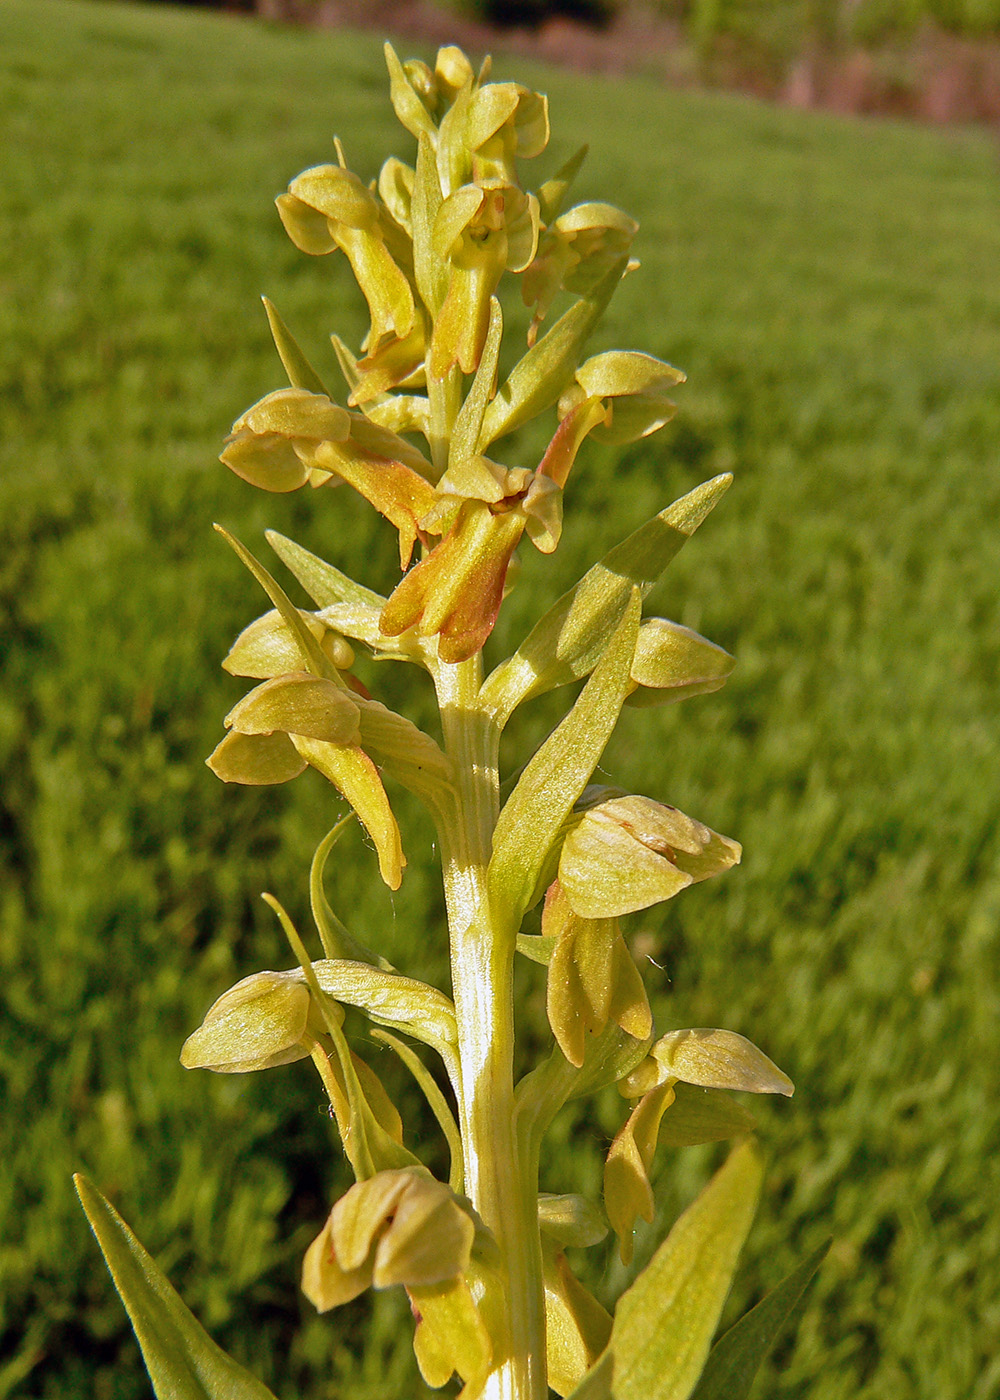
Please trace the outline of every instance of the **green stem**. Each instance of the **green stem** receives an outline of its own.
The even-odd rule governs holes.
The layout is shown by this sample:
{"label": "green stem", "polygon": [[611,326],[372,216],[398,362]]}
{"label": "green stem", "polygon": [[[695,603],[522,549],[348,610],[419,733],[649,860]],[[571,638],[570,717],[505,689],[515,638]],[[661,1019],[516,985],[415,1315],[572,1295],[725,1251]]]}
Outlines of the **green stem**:
{"label": "green stem", "polygon": [[494,1367],[484,1394],[490,1400],[544,1400],[547,1395],[541,1258],[537,1219],[537,1180],[524,1153],[518,1151],[513,1079],[513,971],[516,931],[490,909],[486,875],[499,806],[495,727],[478,703],[482,664],[478,656],[458,665],[440,664],[435,675],[446,750],[455,765],[459,794],[457,820],[442,827],[442,861],[450,933],[452,978],[462,1072],[460,1123],[465,1154],[467,1193],[499,1244],[505,1276]]}
{"label": "green stem", "polygon": [[427,390],[428,394],[430,418],[428,438],[433,465],[439,474],[447,469],[452,432],[462,401],[463,378],[460,370],[456,365],[440,380],[428,374]]}

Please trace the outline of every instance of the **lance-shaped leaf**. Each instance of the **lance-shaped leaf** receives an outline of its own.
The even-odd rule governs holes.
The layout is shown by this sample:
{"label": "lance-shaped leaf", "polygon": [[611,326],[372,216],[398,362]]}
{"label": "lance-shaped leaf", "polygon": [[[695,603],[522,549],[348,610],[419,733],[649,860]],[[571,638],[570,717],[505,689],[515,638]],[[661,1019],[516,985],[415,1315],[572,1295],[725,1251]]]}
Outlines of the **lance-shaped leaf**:
{"label": "lance-shaped leaf", "polygon": [[354,818],[352,813],[342,819],[320,842],[314,854],[310,870],[310,901],[313,917],[326,959],[332,960],[349,960],[368,964],[392,973],[395,969],[385,958],[375,954],[357,940],[334,912],[327,899],[324,884],[324,871],[329,854],[344,828]]}
{"label": "lance-shaped leaf", "polygon": [[612,1384],[614,1361],[610,1345],[566,1400],[612,1400]]}
{"label": "lance-shaped leaf", "polygon": [[299,970],[287,972],[262,971],[243,979],[218,999],[207,1012],[201,1026],[185,1041],[180,1058],[184,1068],[204,1068],[224,1073],[249,1072],[289,1063],[308,1057],[311,1043],[324,1027],[320,1015],[312,1008],[311,997]]}
{"label": "lance-shaped leaf", "polygon": [[428,136],[422,134],[419,140],[414,189],[411,209],[415,279],[422,300],[432,316],[438,315],[447,295],[449,278],[447,261],[434,247],[433,232],[443,197],[434,148]]}
{"label": "lance-shaped leaf", "polygon": [[726,870],[739,861],[742,851],[738,843],[718,834],[673,808],[638,795],[613,796],[591,804],[565,839],[559,859],[559,878],[572,909],[583,918],[600,919],[624,915],[670,898],[689,885]]}
{"label": "lance-shaped leaf", "polygon": [[424,664],[424,658],[419,644],[408,639],[404,642],[385,637],[379,626],[379,618],[386,601],[384,597],[358,584],[333,566],[289,539],[274,531],[266,531],[266,538],[281,560],[323,611],[323,620],[337,631],[363,642],[381,653]]}
{"label": "lance-shaped leaf", "polygon": [[493,853],[488,870],[489,891],[495,907],[515,930],[534,893],[538,876],[561,825],[586,786],[617,721],[628,683],[628,670],[634,651],[641,607],[638,589],[634,593],[605,653],[569,713],[530,760],[502,810],[495,830]]}
{"label": "lance-shaped leaf", "polygon": [[300,613],[274,578],[239,541],[217,523],[214,527],[223,537],[257,581],[270,599],[299,647],[301,668],[316,676],[339,680],[338,674]]}
{"label": "lance-shaped leaf", "polygon": [[384,597],[361,585],[300,545],[275,531],[269,530],[265,535],[270,546],[314,601],[320,609],[339,604],[348,604],[380,611],[385,601]]}
{"label": "lance-shaped leaf", "polygon": [[496,390],[497,368],[503,330],[503,318],[499,301],[494,296],[491,300],[488,327],[481,357],[471,385],[457,416],[449,447],[449,467],[453,467],[477,455],[484,413]]}
{"label": "lance-shaped leaf", "polygon": [[538,192],[542,224],[548,225],[559,216],[573,182],[590,148],[584,143],[553,176],[539,187]]}
{"label": "lance-shaped leaf", "polygon": [[485,451],[489,444],[533,418],[555,402],[571,380],[584,344],[603,313],[625,271],[627,260],[622,258],[613,265],[589,295],[578,300],[527,353],[517,364],[486,410],[479,445],[479,451]]}
{"label": "lance-shaped leaf", "polygon": [[732,476],[727,473],[701,485],[646,523],[606,555],[540,619],[518,650],[486,679],[480,696],[502,726],[519,703],[528,698],[577,679],[591,671],[621,619],[634,587],[645,597],[684,543],[694,532],[731,484]]}
{"label": "lance-shaped leaf", "polygon": [[436,134],[436,124],[422,96],[409,73],[390,43],[385,42],[383,50],[390,78],[390,101],[401,124],[415,137]]}
{"label": "lance-shaped leaf", "polygon": [[758,1368],[782,1332],[801,1311],[811,1284],[829,1248],[828,1240],[721,1337],[710,1353],[704,1370],[692,1396],[692,1400],[747,1400]]}
{"label": "lance-shaped leaf", "polygon": [[723,1167],[678,1220],[644,1272],[618,1301],[610,1344],[614,1359],[613,1400],[688,1400],[703,1369],[740,1252],[753,1219],[762,1179],[762,1168],[757,1148],[750,1140],[735,1149]]}
{"label": "lance-shaped leaf", "polygon": [[300,388],[315,394],[328,395],[328,391],[271,301],[266,296],[262,298],[275,346],[292,387]]}
{"label": "lance-shaped leaf", "polygon": [[226,1354],[212,1340],[185,1305],[171,1284],[119,1215],[86,1178],[79,1174],[73,1176],[77,1192],[134,1328],[157,1400],[276,1400],[269,1389]]}
{"label": "lance-shaped leaf", "polygon": [[636,689],[631,692],[625,703],[637,707],[649,707],[716,691],[722,687],[735,665],[735,659],[725,650],[688,628],[663,618],[647,618],[641,627],[631,674]]}
{"label": "lance-shaped leaf", "polygon": [[606,1161],[604,1175],[604,1198],[609,1220],[619,1239],[619,1252],[623,1263],[629,1263],[632,1256],[635,1221],[639,1216],[651,1223],[653,1216],[654,1202],[649,1176],[658,1138],[660,1120],[673,1101],[674,1091],[669,1080],[644,1095],[613,1142]]}
{"label": "lance-shaped leaf", "polygon": [[[459,1129],[448,1103],[434,1078],[411,1048],[387,1031],[376,1029],[372,1033],[376,1039],[390,1046],[410,1071],[423,1092],[448,1144],[451,1162],[448,1184],[451,1191],[463,1192],[465,1175],[463,1146]],[[461,1078],[457,1055],[449,1049],[447,1059],[456,1096],[460,1096]]]}
{"label": "lance-shaped leaf", "polygon": [[564,1254],[548,1241],[543,1240],[543,1283],[545,1303],[547,1382],[557,1395],[566,1396],[579,1383],[607,1345],[611,1334],[612,1320],[607,1311],[579,1281],[572,1272]]}

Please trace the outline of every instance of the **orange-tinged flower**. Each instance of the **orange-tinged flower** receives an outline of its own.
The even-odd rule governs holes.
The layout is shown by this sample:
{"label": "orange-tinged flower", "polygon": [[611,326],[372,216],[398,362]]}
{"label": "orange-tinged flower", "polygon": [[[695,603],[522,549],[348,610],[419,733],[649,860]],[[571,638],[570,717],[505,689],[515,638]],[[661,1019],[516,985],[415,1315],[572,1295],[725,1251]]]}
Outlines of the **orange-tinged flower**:
{"label": "orange-tinged flower", "polygon": [[463,661],[482,648],[496,621],[511,557],[525,530],[541,553],[554,551],[561,531],[561,490],[545,474],[522,469],[507,470],[478,456],[449,471],[441,479],[434,511],[420,523],[426,528],[446,530],[440,543],[402,579],[384,607],[379,626],[386,635],[395,636],[415,626],[421,636],[439,635],[439,656],[449,662]]}

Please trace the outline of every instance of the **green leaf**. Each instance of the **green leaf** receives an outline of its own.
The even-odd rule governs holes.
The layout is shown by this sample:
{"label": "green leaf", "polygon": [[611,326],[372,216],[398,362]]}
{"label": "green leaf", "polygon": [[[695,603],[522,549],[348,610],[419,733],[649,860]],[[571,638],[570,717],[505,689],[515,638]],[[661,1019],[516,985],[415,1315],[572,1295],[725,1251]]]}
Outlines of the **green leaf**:
{"label": "green leaf", "polygon": [[314,855],[310,870],[310,900],[314,921],[327,959],[347,959],[377,966],[388,972],[395,971],[386,959],[373,953],[356,939],[332,910],[326,897],[323,880],[326,863],[330,852],[346,825],[355,818],[351,812],[333,828],[320,843]]}
{"label": "green leaf", "polygon": [[411,211],[413,234],[414,275],[420,296],[432,316],[437,316],[443,306],[448,290],[448,266],[434,251],[432,238],[435,221],[443,199],[434,147],[429,135],[419,137]]}
{"label": "green leaf", "polygon": [[264,533],[273,550],[322,611],[319,618],[325,625],[342,634],[364,643],[383,656],[427,664],[420,643],[412,639],[387,637],[381,632],[379,620],[387,599],[356,582],[327,562],[275,531],[269,530]]}
{"label": "green leaf", "polygon": [[560,827],[587,784],[618,719],[629,682],[629,670],[639,626],[641,604],[638,589],[634,591],[616,632],[570,712],[533,756],[503,808],[495,830],[493,853],[488,870],[488,885],[495,907],[516,928],[533,895],[541,868]]}
{"label": "green leaf", "polygon": [[352,604],[366,607],[380,613],[385,604],[385,598],[357,583],[328,563],[295,542],[272,530],[264,533],[270,546],[318,606],[324,608],[337,604]]}
{"label": "green leaf", "polygon": [[583,346],[605,309],[626,270],[628,258],[620,258],[590,293],[577,301],[525,355],[517,364],[486,410],[478,449],[483,452],[493,441],[533,418],[556,402],[573,377]]}
{"label": "green leaf", "polygon": [[614,1359],[613,1400],[688,1400],[702,1372],[741,1249],[752,1222],[762,1180],[762,1165],[756,1145],[748,1140],[733,1151],[723,1167],[679,1219],[642,1274],[624,1294],[617,1305],[611,1343]]}
{"label": "green leaf", "polygon": [[596,564],[542,617],[515,653],[489,676],[481,689],[481,699],[502,726],[521,701],[585,676],[594,666],[622,617],[633,588],[637,587],[644,599],[685,542],[695,531],[731,484],[731,474],[723,474],[697,487],[643,525]]}
{"label": "green leaf", "polygon": [[747,1400],[756,1372],[787,1323],[801,1311],[810,1285],[829,1247],[831,1241],[827,1241],[721,1337],[710,1354],[704,1371],[691,1400]]}
{"label": "green leaf", "polygon": [[79,1174],[73,1176],[77,1192],[134,1328],[158,1400],[276,1400],[269,1388],[224,1353],[211,1339],[121,1217],[87,1179]]}
{"label": "green leaf", "polygon": [[267,316],[274,343],[291,386],[329,397],[329,392],[292,335],[279,313],[266,296],[262,300]]}
{"label": "green leaf", "polygon": [[448,1103],[433,1077],[413,1050],[386,1030],[374,1029],[372,1033],[374,1038],[390,1046],[410,1071],[422,1090],[448,1144],[450,1155],[449,1188],[456,1193],[463,1193],[465,1181],[464,1152],[460,1133]]}
{"label": "green leaf", "polygon": [[214,527],[224,538],[270,598],[298,645],[302,659],[303,669],[315,676],[333,679],[342,685],[338,672],[322,651],[317,640],[309,630],[301,614],[271,575],[239,541],[220,525]]}
{"label": "green leaf", "polygon": [[572,184],[590,148],[585,144],[548,180],[542,184],[538,191],[541,221],[545,224],[551,224],[559,215]]}

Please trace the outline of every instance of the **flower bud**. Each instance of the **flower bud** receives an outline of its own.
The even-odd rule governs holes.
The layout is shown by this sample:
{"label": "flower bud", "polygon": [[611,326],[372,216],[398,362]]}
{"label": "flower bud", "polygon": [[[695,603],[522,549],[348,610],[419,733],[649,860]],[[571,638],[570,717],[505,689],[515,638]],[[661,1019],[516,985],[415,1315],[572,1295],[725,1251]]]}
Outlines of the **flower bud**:
{"label": "flower bud", "polygon": [[735,666],[735,659],[723,649],[686,627],[662,618],[648,618],[641,625],[631,675],[635,688],[625,702],[637,707],[647,707],[681,700],[720,689]]}
{"label": "flower bud", "polygon": [[[248,1072],[294,1062],[309,1055],[306,1041],[312,1010],[310,994],[298,970],[291,972],[264,971],[245,978],[220,997],[208,1011],[200,1028],[187,1039],[181,1053],[181,1063],[187,1068],[205,1068],[225,1073]],[[323,1028],[319,1018],[313,1017],[317,1033]]]}

